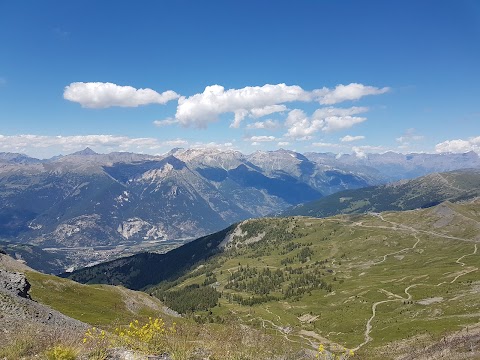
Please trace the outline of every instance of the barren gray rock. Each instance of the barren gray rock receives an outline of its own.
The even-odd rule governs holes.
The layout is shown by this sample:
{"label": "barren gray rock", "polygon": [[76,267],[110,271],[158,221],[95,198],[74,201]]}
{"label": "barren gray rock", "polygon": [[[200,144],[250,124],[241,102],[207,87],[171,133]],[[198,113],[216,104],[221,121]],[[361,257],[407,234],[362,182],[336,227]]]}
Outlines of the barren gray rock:
{"label": "barren gray rock", "polygon": [[19,273],[15,272],[8,272],[4,270],[0,269],[0,289],[3,289],[15,295],[19,296],[23,298],[32,299],[28,293],[30,289],[31,285],[27,280],[24,274]]}
{"label": "barren gray rock", "polygon": [[32,300],[28,293],[30,285],[24,274],[0,269],[0,331],[14,331],[19,328],[28,323],[42,324],[52,326],[56,328],[74,330],[86,330],[87,325],[79,321],[64,315],[59,312]]}

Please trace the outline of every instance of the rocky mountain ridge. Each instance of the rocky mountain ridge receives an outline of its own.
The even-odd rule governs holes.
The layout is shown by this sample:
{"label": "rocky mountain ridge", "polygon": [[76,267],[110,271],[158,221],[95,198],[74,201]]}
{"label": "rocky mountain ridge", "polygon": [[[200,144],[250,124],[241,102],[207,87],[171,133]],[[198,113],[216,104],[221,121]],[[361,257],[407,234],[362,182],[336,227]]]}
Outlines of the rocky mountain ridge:
{"label": "rocky mountain ridge", "polygon": [[34,159],[20,154],[0,153],[0,238],[11,241],[34,244],[46,248],[77,248],[79,252],[97,251],[99,247],[114,247],[147,242],[158,243],[174,239],[190,239],[225,228],[233,223],[254,217],[260,217],[343,190],[361,188],[386,182],[391,179],[445,168],[480,167],[479,157],[475,153],[459,154],[374,154],[361,158],[348,155],[336,156],[332,154],[302,154],[287,150],[261,151],[248,155],[232,150],[208,149],[175,149],[162,156],[127,153],[98,154],[89,148],[72,154],[45,160]]}

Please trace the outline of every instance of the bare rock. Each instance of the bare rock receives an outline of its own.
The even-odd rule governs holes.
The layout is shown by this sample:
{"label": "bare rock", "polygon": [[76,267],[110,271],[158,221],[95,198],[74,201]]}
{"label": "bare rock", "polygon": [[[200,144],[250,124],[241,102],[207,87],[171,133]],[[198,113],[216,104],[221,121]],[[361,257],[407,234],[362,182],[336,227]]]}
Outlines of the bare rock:
{"label": "bare rock", "polygon": [[27,299],[31,299],[30,294],[29,296],[28,292],[31,286],[24,274],[15,272],[10,272],[0,269],[0,289],[2,289],[13,294]]}

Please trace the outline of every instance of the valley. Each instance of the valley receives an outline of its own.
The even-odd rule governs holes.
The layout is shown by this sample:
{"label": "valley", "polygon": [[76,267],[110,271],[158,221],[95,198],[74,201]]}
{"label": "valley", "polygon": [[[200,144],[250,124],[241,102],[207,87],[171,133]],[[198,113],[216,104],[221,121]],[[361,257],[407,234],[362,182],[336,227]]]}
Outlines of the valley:
{"label": "valley", "polygon": [[[21,263],[89,285],[79,288],[71,281],[27,271],[35,299],[77,320],[107,328],[126,310],[113,298],[126,295],[122,287],[145,292],[155,297],[161,306],[146,312],[168,317],[182,314],[186,328],[231,330],[234,323],[279,343],[283,352],[305,350],[312,356],[322,344],[332,354],[352,351],[360,359],[408,358],[411,354],[433,358],[439,353],[468,354],[480,337],[479,291],[480,175],[478,170],[463,169],[380,185],[365,187],[385,180],[378,176],[379,169],[369,171],[366,164],[349,170],[340,161],[334,173],[326,164],[313,163],[301,154],[285,151],[251,155],[248,159],[235,152],[175,150],[162,159],[122,154],[102,155],[88,150],[62,158],[59,163],[47,164],[57,171],[34,184],[25,176],[19,186],[3,177],[4,197],[18,208],[4,218],[2,249]],[[45,212],[27,216],[26,207],[14,199],[29,193],[55,203]],[[84,292],[98,303],[98,311],[91,313],[82,304],[70,305],[68,296]],[[181,236],[220,228],[224,229],[196,239]],[[20,168],[19,173],[48,165],[27,161],[27,167]],[[170,216],[183,217],[174,221],[178,232],[167,232]],[[67,182],[58,175],[58,164],[66,165]],[[57,191],[43,193],[54,175]],[[228,192],[232,192],[236,210],[226,202]],[[100,294],[92,293],[111,285],[121,286]],[[249,205],[257,191],[262,196]],[[6,164],[3,173],[16,165]],[[296,204],[320,196],[319,200]],[[265,217],[269,210],[277,217]]]}
{"label": "valley", "polygon": [[[400,210],[431,206],[442,201],[471,198],[479,194],[478,172],[468,170],[427,176],[385,185],[378,185],[392,180],[427,174],[433,171],[444,171],[477,167],[480,161],[476,153],[439,155],[435,154],[371,154],[362,159],[346,155],[336,157],[331,154],[312,153],[304,154],[288,150],[260,151],[247,155],[231,150],[209,149],[174,149],[161,156],[126,153],[99,154],[88,148],[72,154],[41,160],[18,154],[0,153],[0,197],[3,205],[0,209],[0,242],[9,243],[10,254],[21,259],[43,271],[59,273],[142,251],[163,252],[192,239],[223,229],[233,223],[250,218],[268,216],[272,214],[317,216],[322,217],[343,213],[358,213],[370,211]],[[49,259],[47,264],[37,264],[27,252],[20,250],[23,245],[36,247]]]}

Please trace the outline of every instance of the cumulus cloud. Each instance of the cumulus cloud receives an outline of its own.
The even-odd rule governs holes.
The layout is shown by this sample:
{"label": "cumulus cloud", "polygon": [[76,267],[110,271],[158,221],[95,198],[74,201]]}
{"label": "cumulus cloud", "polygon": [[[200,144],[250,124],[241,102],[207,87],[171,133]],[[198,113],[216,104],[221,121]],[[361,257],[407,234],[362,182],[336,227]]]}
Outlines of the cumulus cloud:
{"label": "cumulus cloud", "polygon": [[470,151],[474,151],[480,154],[480,136],[476,137],[473,137],[466,140],[460,139],[448,140],[438,144],[435,147],[435,151],[438,153],[465,153]]}
{"label": "cumulus cloud", "polygon": [[375,153],[382,152],[386,151],[385,147],[381,146],[376,146],[367,145],[363,146],[360,146],[352,147],[352,152],[359,158],[365,158],[367,155],[367,153]]}
{"label": "cumulus cloud", "polygon": [[329,90],[320,96],[320,103],[326,105],[331,105],[339,103],[345,101],[358,100],[363,97],[369,95],[378,95],[383,94],[389,91],[391,89],[388,87],[379,88],[372,86],[366,86],[362,84],[356,83],[352,83],[348,85],[337,85],[334,90]]}
{"label": "cumulus cloud", "polygon": [[268,120],[261,122],[257,122],[251,123],[246,126],[247,129],[275,129],[281,126],[279,122],[274,120],[268,119]]}
{"label": "cumulus cloud", "polygon": [[[389,91],[388,87],[380,88],[354,83],[347,85],[338,85],[334,89],[324,88],[307,91],[296,85],[290,86],[283,83],[274,85],[268,84],[261,86],[250,86],[239,89],[226,89],[220,85],[207,86],[203,92],[188,97],[180,96],[175,117],[183,126],[192,126],[202,128],[206,128],[210,123],[218,121],[220,114],[233,113],[234,117],[230,127],[238,128],[243,120],[247,117],[257,118],[275,113],[288,111],[288,109],[284,103],[293,102],[309,102],[316,101],[322,104],[330,105],[349,100],[357,100],[367,95],[378,95]],[[337,124],[334,120],[331,126],[332,131],[338,128]]]}
{"label": "cumulus cloud", "polygon": [[368,111],[368,108],[364,107],[338,108],[329,107],[327,108],[321,108],[316,110],[310,118],[304,111],[297,109],[290,111],[285,122],[285,125],[288,129],[286,136],[292,137],[297,139],[306,136],[310,136],[319,131],[326,132],[331,132],[350,128],[354,125],[362,122],[367,119],[364,117],[351,116]]}
{"label": "cumulus cloud", "polygon": [[63,136],[50,136],[25,134],[8,136],[0,135],[0,151],[24,153],[36,157],[49,157],[63,153],[69,153],[90,147],[99,152],[126,151],[154,154],[158,149],[166,149],[172,146],[181,146],[189,144],[186,140],[178,139],[163,141],[153,138],[134,138],[126,136],[108,135],[85,135]]}
{"label": "cumulus cloud", "polygon": [[179,97],[178,94],[170,90],[160,93],[148,88],[144,89],[139,89],[129,86],[122,86],[111,83],[95,82],[75,82],[65,87],[63,97],[67,100],[79,103],[86,108],[106,108],[114,106],[125,107],[137,107],[141,105],[154,104],[164,104]]}
{"label": "cumulus cloud", "polygon": [[341,142],[352,142],[361,140],[365,139],[365,136],[355,136],[347,135],[341,138],[340,137]]}
{"label": "cumulus cloud", "polygon": [[283,112],[289,109],[284,105],[270,105],[262,108],[255,108],[251,110],[250,111],[252,117],[254,118],[258,118],[275,113],[279,112]]}
{"label": "cumulus cloud", "polygon": [[207,86],[203,93],[199,93],[189,97],[180,97],[178,103],[176,117],[182,125],[187,126],[206,127],[209,123],[217,121],[220,114],[227,113],[234,113],[235,117],[232,127],[238,127],[240,123],[246,116],[250,114],[255,117],[258,117],[280,111],[284,111],[287,108],[283,106],[274,106],[285,102],[300,101],[308,101],[312,98],[310,94],[298,86],[288,86],[285,84],[279,84],[275,85],[265,84],[267,85],[225,90],[223,86],[217,85]]}
{"label": "cumulus cloud", "polygon": [[[350,100],[357,100],[365,96],[382,94],[389,91],[388,87],[381,88],[355,83],[345,85],[341,84],[332,89],[325,87],[308,91],[297,85],[275,84],[268,84],[261,86],[249,86],[238,89],[226,89],[220,85],[213,85],[205,87],[204,91],[187,97],[179,95],[171,90],[160,93],[149,88],[137,89],[131,86],[122,86],[107,82],[75,82],[65,87],[63,97],[67,100],[81,104],[84,108],[106,108],[114,106],[125,107],[136,107],[149,104],[164,104],[172,100],[179,99],[174,119],[158,120],[153,123],[158,126],[165,126],[179,123],[183,126],[206,128],[209,124],[217,121],[222,114],[233,114],[232,128],[238,128],[245,118],[259,118],[276,113],[282,113],[289,110],[284,103],[297,102],[318,102],[325,105],[331,105]],[[325,131],[334,131],[348,125],[348,121],[333,118],[325,122],[328,126]],[[357,119],[345,119],[355,123]],[[330,107],[318,110],[329,111]],[[337,114],[331,116],[350,116]]]}
{"label": "cumulus cloud", "polygon": [[329,117],[325,119],[325,126],[321,129],[326,132],[330,132],[337,131],[350,128],[354,125],[365,121],[366,119],[365,117],[339,116],[332,116],[334,117]]}

